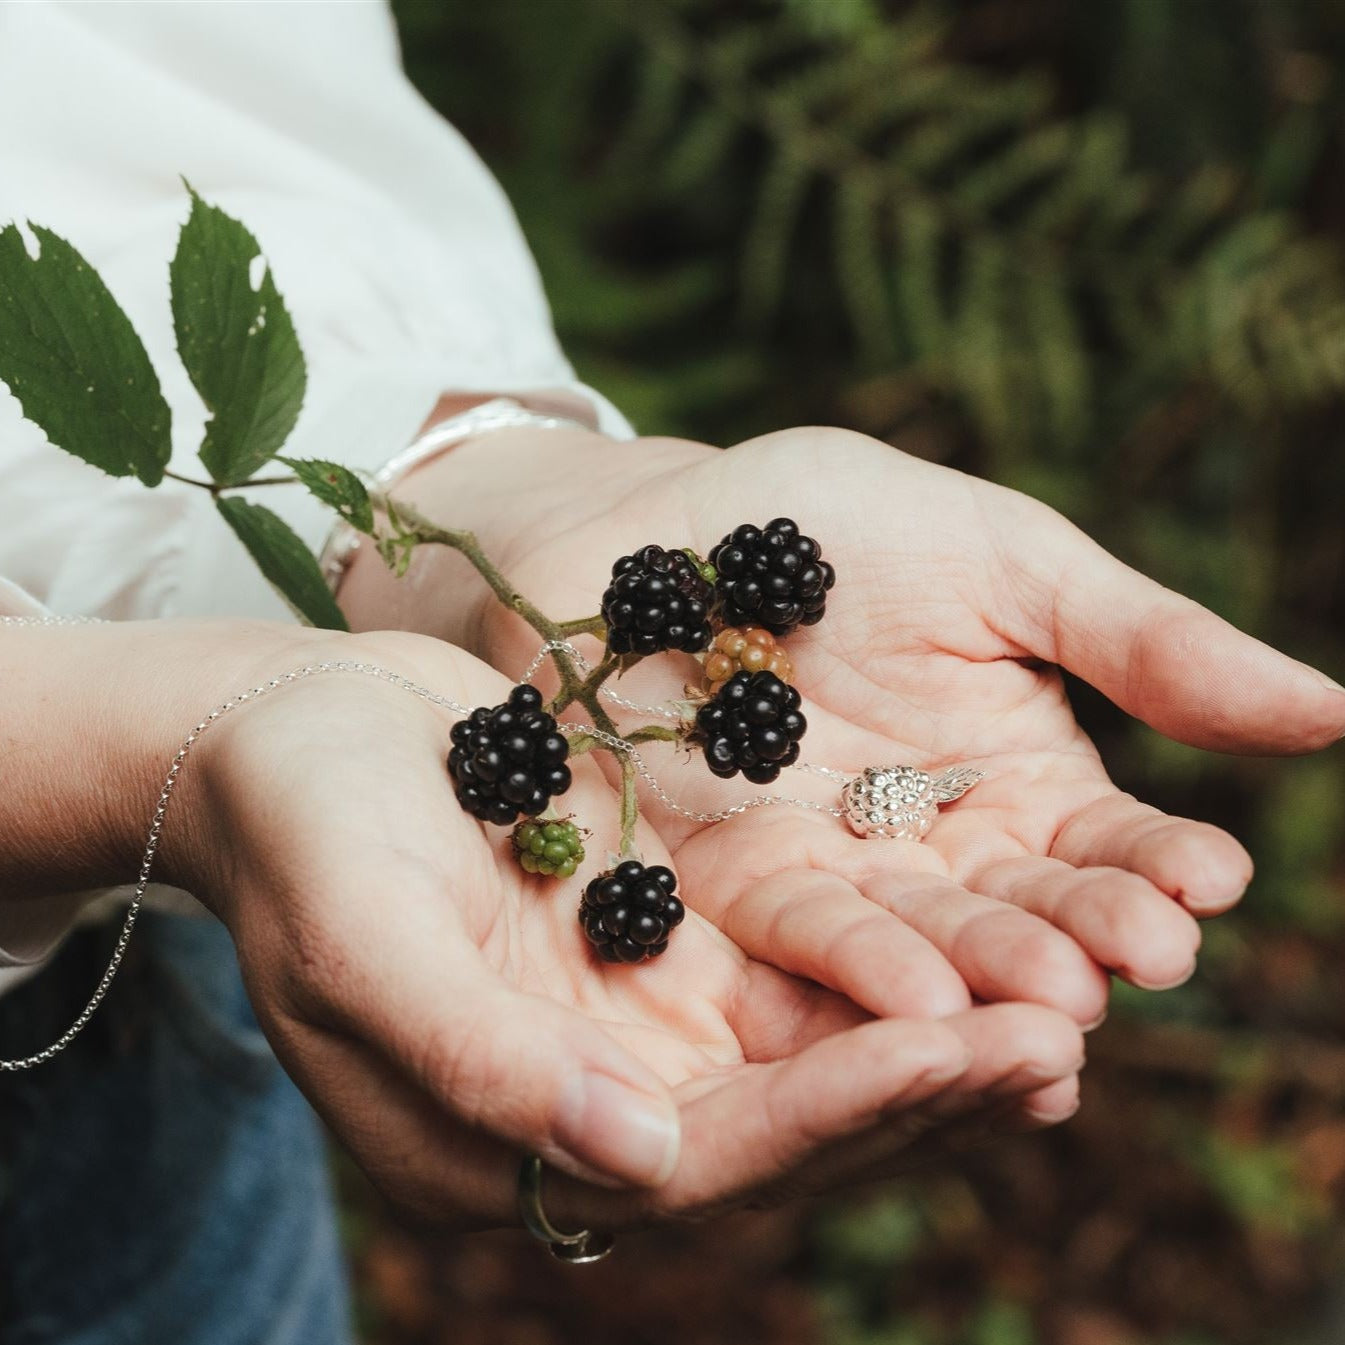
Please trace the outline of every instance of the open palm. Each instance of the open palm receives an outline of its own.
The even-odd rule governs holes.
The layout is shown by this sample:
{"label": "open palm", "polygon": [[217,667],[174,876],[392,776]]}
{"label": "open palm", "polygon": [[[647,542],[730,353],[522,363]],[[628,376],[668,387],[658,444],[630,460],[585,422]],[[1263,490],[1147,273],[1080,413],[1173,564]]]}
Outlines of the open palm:
{"label": "open palm", "polygon": [[[175,858],[176,873],[229,923],[257,1012],[283,1062],[369,1172],[401,1204],[442,1221],[510,1222],[519,1148],[537,1152],[572,1178],[551,1190],[550,1208],[608,1226],[662,1214],[698,1213],[871,1176],[1002,1114],[1018,1125],[1048,1120],[1070,1108],[1080,1056],[1077,1032],[1061,1015],[1023,1005],[976,1009],[941,1022],[873,1021],[847,1001],[746,954],[711,923],[691,913],[664,956],[646,967],[604,966],[589,951],[576,919],[575,888],[527,876],[507,853],[507,831],[480,825],[457,805],[444,767],[454,715],[380,679],[342,670],[301,680],[211,729],[184,781],[182,833],[206,840]],[[502,701],[509,683],[456,649],[418,637],[391,634],[335,640],[321,658],[366,659],[468,706]],[[568,801],[594,823],[596,856],[616,841],[616,801],[594,760],[578,760]],[[667,857],[650,830],[642,838],[648,862]],[[304,637],[304,657],[328,648],[326,636]]]}
{"label": "open palm", "polygon": [[[1107,971],[1156,988],[1189,976],[1200,937],[1194,918],[1227,909],[1245,889],[1252,865],[1239,843],[1210,825],[1167,817],[1117,790],[1072,714],[1056,664],[1072,670],[1164,733],[1199,746],[1231,751],[1300,752],[1323,746],[1345,732],[1345,696],[1318,674],[1241,634],[1208,612],[1127,569],[1038,502],[837,430],[789,430],[721,452],[681,441],[649,440],[625,447],[584,435],[501,433],[460,447],[450,497],[436,499],[432,479],[405,483],[426,510],[498,518],[485,539],[519,588],[548,612],[570,616],[593,610],[613,559],[649,542],[707,550],[737,523],[789,515],[820,542],[839,575],[824,621],[788,640],[809,720],[804,759],[851,772],[866,765],[974,763],[987,779],[941,815],[925,842],[861,841],[831,816],[766,807],[708,827],[650,805],[650,816],[675,858],[689,903],[751,954],[835,988],[874,1013],[952,1013],[974,1000],[1030,1000],[1059,1007],[1086,1025],[1105,1012]],[[713,810],[762,792],[740,780],[720,782],[674,747],[649,747],[648,758],[662,782],[690,810]],[[500,669],[521,670],[536,650],[536,637],[498,604],[479,602],[465,628],[480,654]],[[636,701],[667,700],[695,670],[688,659],[666,655],[622,678],[620,694]],[[833,802],[836,786],[787,771],[778,791]],[[429,570],[401,601],[424,601],[444,573]]]}

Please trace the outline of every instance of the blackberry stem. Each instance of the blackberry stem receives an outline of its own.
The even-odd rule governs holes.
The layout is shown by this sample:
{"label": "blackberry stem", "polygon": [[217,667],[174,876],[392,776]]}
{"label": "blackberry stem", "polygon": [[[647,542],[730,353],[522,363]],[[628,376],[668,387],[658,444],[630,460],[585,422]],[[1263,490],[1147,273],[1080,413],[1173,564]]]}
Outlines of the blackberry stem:
{"label": "blackberry stem", "polygon": [[632,731],[625,735],[627,741],[636,744],[659,741],[664,742],[678,742],[683,740],[684,732],[682,728],[668,725],[661,725],[651,724]]}
{"label": "blackberry stem", "polygon": [[[564,622],[554,622],[512,586],[506,577],[484,553],[474,533],[468,530],[446,529],[434,523],[414,506],[401,501],[392,502],[384,492],[370,492],[371,503],[386,514],[397,530],[397,537],[414,545],[425,543],[444,545],[461,553],[483,578],[502,605],[518,614],[546,641],[566,640],[577,634],[591,632],[596,622],[604,630],[600,617],[590,617]],[[562,651],[553,649],[551,656],[561,680],[561,686],[554,703],[563,708],[577,699],[583,679],[573,659]]]}
{"label": "blackberry stem", "polygon": [[[468,530],[446,529],[434,523],[411,504],[391,500],[385,493],[370,491],[370,502],[386,515],[404,552],[424,543],[447,546],[463,555],[488,585],[502,605],[518,614],[544,641],[566,641],[579,634],[606,635],[606,623],[600,615],[559,622],[553,621],[518,591],[484,553],[475,534]],[[602,661],[584,676],[574,658],[563,650],[553,649],[549,652],[560,679],[560,687],[546,709],[556,716],[576,702],[587,711],[596,729],[619,738],[619,729],[598,698],[602,685],[622,667],[622,658],[605,651]],[[619,758],[622,779],[621,802],[622,856],[636,859],[635,831],[639,816],[636,767],[628,752],[613,751]],[[598,740],[581,733],[571,739],[571,754],[579,755],[600,747],[613,750]],[[648,726],[641,742],[677,736],[659,726]]]}
{"label": "blackberry stem", "polygon": [[628,752],[619,753],[621,774],[621,843],[620,856],[622,860],[642,858],[636,844],[635,833],[639,818],[639,811],[636,770],[634,760]]}

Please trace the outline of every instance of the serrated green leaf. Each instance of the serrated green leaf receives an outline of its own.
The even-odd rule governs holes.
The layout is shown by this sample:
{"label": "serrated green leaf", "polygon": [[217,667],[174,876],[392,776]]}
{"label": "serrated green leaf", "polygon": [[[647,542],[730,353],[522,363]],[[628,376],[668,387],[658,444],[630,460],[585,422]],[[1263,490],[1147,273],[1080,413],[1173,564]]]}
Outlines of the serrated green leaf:
{"label": "serrated green leaf", "polygon": [[171,414],[144,346],[128,318],[92,266],[68,242],[41,226],[30,226],[40,245],[40,256],[31,258],[16,224],[0,227],[0,377],[18,400],[26,417],[40,427],[53,444],[116,477],[135,475],[147,486],[159,485],[171,454]]}
{"label": "serrated green leaf", "polygon": [[[192,193],[192,208],[170,268],[173,317],[179,353],[197,391],[211,413],[199,457],[214,480],[231,485],[245,481],[277,453],[291,432],[302,406],[306,384],[305,361],[289,315],[256,240],[244,225]],[[253,286],[254,267],[263,268],[259,285]]]}
{"label": "serrated green leaf", "polygon": [[372,535],[374,531],[373,509],[367,489],[358,476],[343,465],[320,459],[294,459],[281,456],[276,459],[292,469],[309,492],[322,502],[334,508],[345,521],[362,533]]}
{"label": "serrated green leaf", "polygon": [[316,559],[302,540],[284,521],[264,506],[254,504],[239,496],[223,496],[216,501],[219,511],[256,562],[264,577],[299,616],[314,626],[329,629],[348,630],[346,620],[326,584]]}

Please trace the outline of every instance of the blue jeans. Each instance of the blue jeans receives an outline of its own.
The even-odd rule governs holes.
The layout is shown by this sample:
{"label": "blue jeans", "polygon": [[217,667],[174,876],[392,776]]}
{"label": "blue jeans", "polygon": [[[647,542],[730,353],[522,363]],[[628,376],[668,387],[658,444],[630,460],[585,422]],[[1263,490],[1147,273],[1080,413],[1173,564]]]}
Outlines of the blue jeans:
{"label": "blue jeans", "polygon": [[[133,935],[128,958],[105,1003],[67,1053],[27,1074],[0,1074],[0,1345],[344,1345],[351,1340],[345,1281],[321,1133],[313,1113],[272,1056],[247,1003],[229,937],[215,922],[146,913]],[[26,1054],[60,1034],[84,1004],[107,960],[107,930],[73,937],[53,966],[0,1000],[0,1058]]]}

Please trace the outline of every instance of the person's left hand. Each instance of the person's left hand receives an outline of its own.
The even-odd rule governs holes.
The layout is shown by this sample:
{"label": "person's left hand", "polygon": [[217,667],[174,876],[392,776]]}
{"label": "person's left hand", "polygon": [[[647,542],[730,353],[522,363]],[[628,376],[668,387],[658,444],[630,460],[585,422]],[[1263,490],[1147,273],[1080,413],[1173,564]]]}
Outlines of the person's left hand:
{"label": "person's left hand", "polygon": [[[837,819],[786,808],[763,808],[710,827],[690,823],[650,803],[649,815],[674,855],[689,902],[750,954],[836,989],[875,1014],[953,1013],[970,1001],[1027,1000],[1058,1007],[1086,1026],[1104,1015],[1110,971],[1149,989],[1177,985],[1193,971],[1200,918],[1229,908],[1251,877],[1250,858],[1233,838],[1209,824],[1170,818],[1118,790],[1074,719],[1057,665],[1070,669],[1159,730],[1189,744],[1229,751],[1302,753],[1345,733],[1345,695],[1317,673],[1240,633],[1210,613],[1126,568],[1043,504],[843,431],[806,428],[767,436],[725,452],[672,439],[616,444],[594,435],[548,431],[501,432],[466,443],[398,491],[446,526],[470,525],[521,592],[553,617],[576,617],[595,610],[613,560],[651,542],[706,552],[735,525],[788,515],[818,541],[839,575],[824,620],[787,638],[809,722],[804,759],[853,772],[866,765],[971,763],[987,775],[964,799],[943,811],[924,843],[859,840]],[[537,635],[497,604],[457,555],[429,547],[404,582],[365,569],[350,576],[342,599],[355,617],[447,636],[515,676],[538,650]],[[697,757],[684,765],[671,747],[647,752],[669,791],[693,808],[716,808],[754,795],[757,786],[714,780]],[[660,655],[621,680],[621,694],[643,701],[673,698],[696,669],[686,656]],[[788,771],[771,792],[828,797],[817,779]]]}

